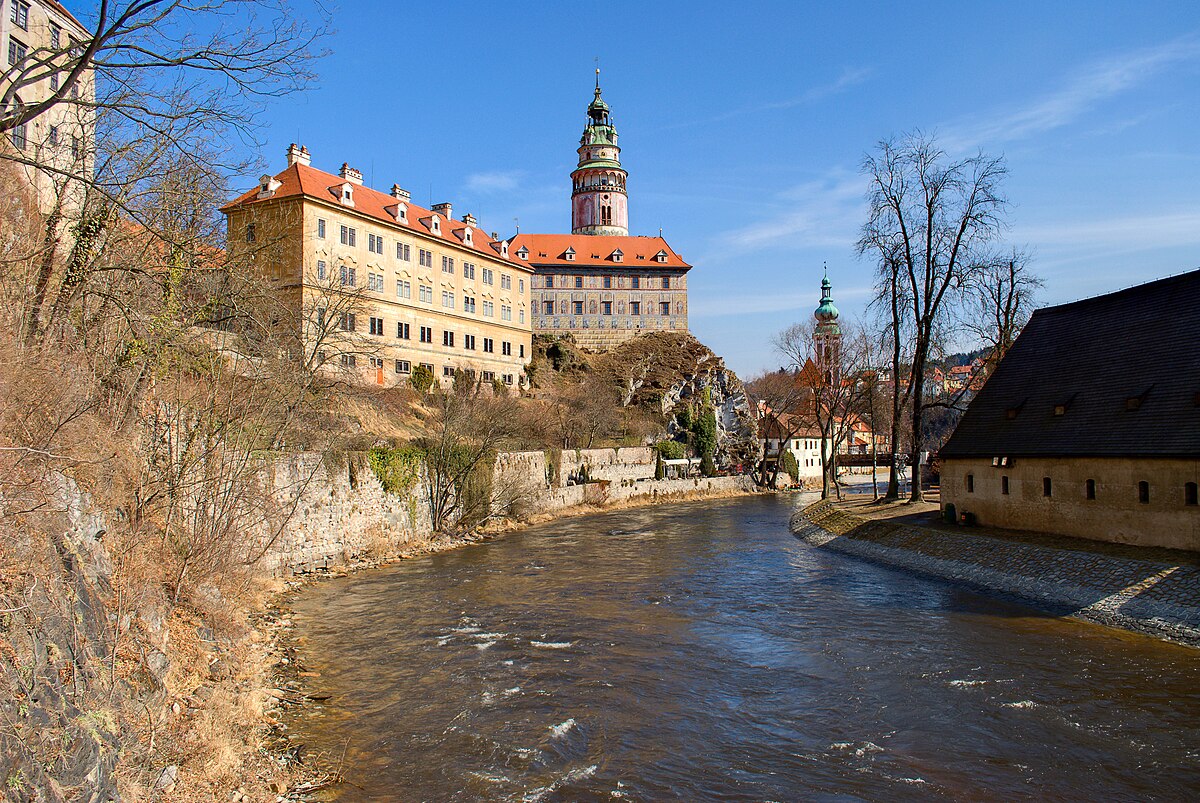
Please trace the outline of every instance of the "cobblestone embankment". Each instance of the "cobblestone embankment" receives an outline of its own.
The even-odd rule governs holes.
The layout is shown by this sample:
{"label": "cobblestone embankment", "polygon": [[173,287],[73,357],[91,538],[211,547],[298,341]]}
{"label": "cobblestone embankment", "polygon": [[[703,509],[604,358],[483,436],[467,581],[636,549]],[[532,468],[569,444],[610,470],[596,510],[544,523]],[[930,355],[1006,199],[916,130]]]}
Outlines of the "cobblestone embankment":
{"label": "cobblestone embankment", "polygon": [[805,542],[867,560],[1015,598],[1060,615],[1067,615],[1200,648],[1200,567],[1191,564],[1145,560],[1042,546],[975,533],[957,532],[860,518],[837,508],[833,501],[821,501],[796,511],[790,529]]}

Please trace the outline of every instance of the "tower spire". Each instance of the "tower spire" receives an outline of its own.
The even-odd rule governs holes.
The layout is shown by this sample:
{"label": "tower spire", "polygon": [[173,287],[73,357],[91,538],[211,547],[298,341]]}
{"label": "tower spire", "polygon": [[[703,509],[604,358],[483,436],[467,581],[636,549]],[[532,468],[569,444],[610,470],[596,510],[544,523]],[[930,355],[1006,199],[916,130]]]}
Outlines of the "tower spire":
{"label": "tower spire", "polygon": [[628,236],[628,212],[626,188],[627,172],[621,167],[617,132],[612,122],[609,105],[602,99],[599,67],[596,59],[594,97],[587,109],[587,120],[578,150],[578,166],[572,173],[572,233],[579,234]]}

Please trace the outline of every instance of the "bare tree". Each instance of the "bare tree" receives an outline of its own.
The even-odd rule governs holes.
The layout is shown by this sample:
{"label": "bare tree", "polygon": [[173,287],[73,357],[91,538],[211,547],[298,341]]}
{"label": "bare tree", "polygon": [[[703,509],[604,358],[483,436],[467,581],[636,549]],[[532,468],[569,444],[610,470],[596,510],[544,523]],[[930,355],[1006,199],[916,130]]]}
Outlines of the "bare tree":
{"label": "bare tree", "polygon": [[1009,253],[997,256],[983,264],[982,268],[971,277],[962,313],[959,318],[961,327],[984,346],[988,373],[1003,358],[1028,320],[1036,304],[1036,295],[1043,285],[1042,279],[1032,272],[1028,253],[1015,249]]}
{"label": "bare tree", "polygon": [[780,456],[768,467],[765,449],[759,471],[759,484],[769,488],[775,488],[782,461],[782,453],[787,443],[801,433],[816,426],[812,402],[813,388],[802,381],[799,370],[782,368],[764,373],[745,384],[746,390],[752,402],[761,410],[768,425],[767,429],[777,435],[780,442]]}
{"label": "bare tree", "polygon": [[1003,159],[980,154],[955,161],[938,148],[933,138],[918,132],[878,143],[877,152],[866,157],[861,170],[869,178],[869,215],[858,244],[860,253],[875,253],[889,267],[894,259],[898,266],[891,288],[885,284],[881,292],[898,295],[903,285],[912,338],[909,398],[911,405],[910,431],[912,440],[912,501],[922,501],[919,458],[923,446],[924,376],[935,335],[956,300],[972,282],[988,261],[987,249],[1000,233],[1006,201],[999,188],[1007,171]]}

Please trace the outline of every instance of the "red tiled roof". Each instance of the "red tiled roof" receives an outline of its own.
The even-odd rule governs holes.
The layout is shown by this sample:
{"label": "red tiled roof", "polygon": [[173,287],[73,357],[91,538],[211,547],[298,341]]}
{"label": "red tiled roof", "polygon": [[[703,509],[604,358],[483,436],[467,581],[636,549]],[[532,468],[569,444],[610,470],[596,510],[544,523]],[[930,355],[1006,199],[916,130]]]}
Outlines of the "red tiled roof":
{"label": "red tiled roof", "polygon": [[[528,263],[532,265],[561,267],[580,266],[610,266],[686,270],[692,268],[670,246],[663,237],[566,234],[519,234],[510,239],[510,254],[519,259],[516,254],[523,246],[529,249]],[[613,253],[619,249],[622,253],[621,262],[613,260]],[[566,259],[566,253],[569,248],[574,248],[574,260]],[[655,257],[661,251],[667,256],[664,262],[656,261]]]}
{"label": "red tiled roof", "polygon": [[[341,208],[405,229],[453,243],[463,248],[476,251],[503,261],[499,240],[494,240],[478,225],[473,227],[471,245],[464,242],[466,225],[463,221],[449,219],[440,214],[365,186],[351,183],[353,192],[353,207],[346,206]],[[228,212],[236,207],[296,196],[308,197],[325,202],[335,207],[340,206],[340,192],[343,185],[348,183],[346,179],[296,162],[273,178],[281,184],[270,197],[259,199],[257,186],[221,207],[221,211]],[[407,221],[397,221],[392,213],[398,203],[405,203]],[[432,232],[432,220],[437,216],[441,234]],[[510,253],[506,261],[521,264],[520,260]]]}

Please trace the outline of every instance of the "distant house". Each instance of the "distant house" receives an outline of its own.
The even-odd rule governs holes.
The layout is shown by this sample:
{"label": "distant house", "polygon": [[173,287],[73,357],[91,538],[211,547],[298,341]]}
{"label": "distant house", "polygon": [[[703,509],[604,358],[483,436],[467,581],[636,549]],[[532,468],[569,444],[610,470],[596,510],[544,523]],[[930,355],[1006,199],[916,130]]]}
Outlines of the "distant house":
{"label": "distant house", "polygon": [[821,452],[822,438],[820,430],[813,424],[791,415],[767,412],[760,418],[759,425],[763,444],[764,470],[769,472],[777,460],[782,459],[784,451],[790,451],[796,460],[799,475],[791,478],[795,481],[818,479],[822,476]]}
{"label": "distant house", "polygon": [[1200,270],[1091,299],[1038,310],[971,404],[949,441],[940,451],[943,506],[958,515],[970,512],[980,524],[1041,531],[1114,542],[1200,550],[1200,507],[1196,493],[1200,478]]}

